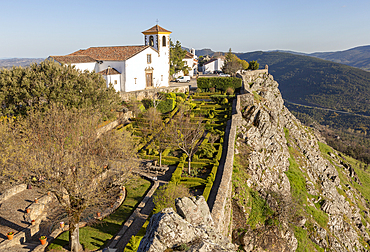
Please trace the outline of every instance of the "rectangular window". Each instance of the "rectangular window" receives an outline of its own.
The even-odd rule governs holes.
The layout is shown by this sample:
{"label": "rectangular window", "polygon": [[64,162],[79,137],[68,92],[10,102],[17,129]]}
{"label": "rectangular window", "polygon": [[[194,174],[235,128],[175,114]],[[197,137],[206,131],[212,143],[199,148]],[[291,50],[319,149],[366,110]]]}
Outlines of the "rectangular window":
{"label": "rectangular window", "polygon": [[150,64],[152,60],[151,58],[151,54],[147,54],[147,63]]}
{"label": "rectangular window", "polygon": [[163,75],[161,75],[161,81],[163,81]]}
{"label": "rectangular window", "polygon": [[116,85],[117,84],[117,80],[114,80],[114,84]]}

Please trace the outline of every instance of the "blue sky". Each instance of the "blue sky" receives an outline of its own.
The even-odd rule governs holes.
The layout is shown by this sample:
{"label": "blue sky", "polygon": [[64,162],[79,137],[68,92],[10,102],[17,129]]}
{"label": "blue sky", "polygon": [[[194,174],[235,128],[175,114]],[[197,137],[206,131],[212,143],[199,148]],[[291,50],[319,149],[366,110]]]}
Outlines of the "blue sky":
{"label": "blue sky", "polygon": [[343,50],[363,45],[370,45],[370,0],[354,0],[350,1],[340,0],[277,0],[251,1],[247,0],[209,1],[189,0],[185,1],[143,0],[100,1],[72,0],[47,0],[0,0],[0,58],[21,57],[46,57],[50,55],[65,55],[75,51],[93,46],[136,45],[144,44],[141,32],[155,25],[158,18],[160,26],[171,31],[172,40],[179,40],[183,46],[198,49],[209,48],[215,51],[228,51],[229,47],[235,52],[247,52],[261,50],[290,50],[302,52],[333,51]]}

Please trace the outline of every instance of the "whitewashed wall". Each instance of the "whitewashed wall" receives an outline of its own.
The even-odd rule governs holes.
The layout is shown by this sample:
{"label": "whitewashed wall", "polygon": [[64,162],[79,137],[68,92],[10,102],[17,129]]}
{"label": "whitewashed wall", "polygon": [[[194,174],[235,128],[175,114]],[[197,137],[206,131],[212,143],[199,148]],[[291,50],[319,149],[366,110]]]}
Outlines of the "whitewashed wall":
{"label": "whitewashed wall", "polygon": [[95,70],[95,65],[98,63],[94,62],[90,62],[88,63],[73,63],[72,65],[76,67],[78,69],[82,71],[83,71],[87,70],[91,72]]}
{"label": "whitewashed wall", "polygon": [[[104,61],[100,64],[96,64],[95,71],[97,73],[108,68],[109,66],[116,69],[116,70],[122,74],[119,75],[120,81],[120,86],[117,90],[115,86],[115,89],[118,91],[124,91],[124,83],[125,65],[125,61]],[[107,84],[109,84],[108,82]]]}
{"label": "whitewashed wall", "polygon": [[[109,83],[113,83],[112,84],[114,88],[117,92],[120,92],[121,86],[121,76],[120,74],[117,74],[113,75],[103,75],[103,77],[106,81],[107,85],[108,88],[109,84]],[[117,84],[115,84],[115,81],[117,81]]]}

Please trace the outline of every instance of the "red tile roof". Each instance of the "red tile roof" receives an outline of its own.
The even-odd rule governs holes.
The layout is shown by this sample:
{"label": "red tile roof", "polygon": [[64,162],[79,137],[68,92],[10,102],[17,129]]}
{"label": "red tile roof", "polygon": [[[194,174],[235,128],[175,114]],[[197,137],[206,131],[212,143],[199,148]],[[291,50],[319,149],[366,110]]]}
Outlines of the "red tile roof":
{"label": "red tile roof", "polygon": [[70,54],[67,56],[72,56],[83,55],[88,56],[96,60],[114,60],[121,61],[126,60],[139,53],[144,50],[151,46],[113,46],[111,47],[91,47],[87,49],[83,50],[80,50]]}
{"label": "red tile roof", "polygon": [[187,51],[185,57],[185,59],[191,59],[195,56],[194,55]]}
{"label": "red tile roof", "polygon": [[59,62],[60,63],[67,63],[65,64],[72,63],[86,63],[95,62],[96,60],[88,56],[84,55],[80,55],[72,56],[68,55],[66,56],[50,56],[50,58],[54,59],[54,60]]}
{"label": "red tile roof", "polygon": [[162,32],[171,33],[171,31],[169,31],[163,28],[158,25],[156,25],[151,28],[147,30],[142,32],[143,33],[149,33],[158,32]]}
{"label": "red tile roof", "polygon": [[109,75],[122,74],[114,68],[112,68],[108,67],[108,68],[99,72],[99,74],[105,75]]}

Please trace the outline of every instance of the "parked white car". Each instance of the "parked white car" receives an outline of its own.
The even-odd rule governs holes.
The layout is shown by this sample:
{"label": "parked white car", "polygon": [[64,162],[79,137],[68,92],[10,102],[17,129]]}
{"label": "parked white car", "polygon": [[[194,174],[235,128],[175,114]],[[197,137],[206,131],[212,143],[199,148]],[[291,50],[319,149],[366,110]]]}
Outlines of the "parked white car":
{"label": "parked white car", "polygon": [[230,74],[221,73],[220,72],[219,77],[230,77]]}
{"label": "parked white car", "polygon": [[177,77],[176,82],[190,82],[190,76],[182,76],[178,78]]}

